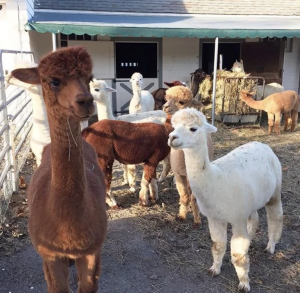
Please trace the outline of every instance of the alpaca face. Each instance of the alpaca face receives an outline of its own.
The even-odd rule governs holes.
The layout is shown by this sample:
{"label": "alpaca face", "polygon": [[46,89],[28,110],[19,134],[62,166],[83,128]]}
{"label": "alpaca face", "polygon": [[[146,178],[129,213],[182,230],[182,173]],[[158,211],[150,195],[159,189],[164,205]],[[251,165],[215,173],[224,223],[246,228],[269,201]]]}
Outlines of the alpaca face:
{"label": "alpaca face", "polygon": [[133,85],[137,86],[141,88],[142,88],[143,82],[143,76],[139,73],[134,73],[131,77],[130,81],[132,84]]}
{"label": "alpaca face", "polygon": [[235,61],[232,67],[232,72],[237,72],[235,73],[244,72],[243,62],[241,59],[241,62],[238,62],[236,59],[236,63]]}
{"label": "alpaca face", "polygon": [[206,133],[211,133],[217,131],[216,127],[212,126],[211,124],[207,123],[205,116],[200,112],[195,109],[187,108],[188,109],[181,110],[174,114],[172,118],[172,124],[174,131],[169,134],[169,138],[168,142],[169,146],[174,149],[178,149],[198,147],[202,145],[206,145]]}
{"label": "alpaca face", "polygon": [[106,102],[106,99],[110,99],[110,98],[107,93],[110,92],[116,92],[116,90],[108,86],[104,80],[99,80],[93,79],[90,83],[90,92],[96,102]]}
{"label": "alpaca face", "polygon": [[83,120],[91,116],[94,112],[93,96],[89,93],[88,80],[83,77],[78,77],[74,78],[66,78],[62,80],[54,78],[50,81],[46,83],[42,82],[43,89],[49,92],[48,93],[47,97],[51,96],[52,106],[59,105],[60,111],[64,111],[67,116],[73,115],[81,120]]}

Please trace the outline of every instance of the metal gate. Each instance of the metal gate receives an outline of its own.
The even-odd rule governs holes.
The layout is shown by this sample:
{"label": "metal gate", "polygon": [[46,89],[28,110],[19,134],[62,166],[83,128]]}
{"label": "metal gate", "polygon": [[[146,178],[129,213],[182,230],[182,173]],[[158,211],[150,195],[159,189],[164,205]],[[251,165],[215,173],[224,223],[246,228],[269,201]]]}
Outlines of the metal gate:
{"label": "metal gate", "polygon": [[[260,125],[261,121],[261,111],[251,108],[242,101],[241,101],[239,97],[241,89],[250,90],[256,90],[256,94],[254,98],[257,99],[258,95],[259,93],[261,97],[265,96],[264,95],[265,79],[262,77],[249,76],[247,77],[229,77],[225,78],[224,83],[222,106],[220,117],[223,123],[246,124],[256,124]],[[260,93],[257,92],[257,86],[260,82],[262,85],[262,92]]]}
{"label": "metal gate", "polygon": [[5,76],[16,66],[14,65],[23,60],[34,62],[34,57],[32,52],[25,52],[9,50],[0,50],[0,189],[0,219],[4,214],[10,201],[11,197],[14,192],[18,192],[19,184],[19,173],[26,160],[29,150],[29,135],[32,125],[31,117],[32,115],[32,106],[30,96],[23,90],[17,87],[5,85]]}

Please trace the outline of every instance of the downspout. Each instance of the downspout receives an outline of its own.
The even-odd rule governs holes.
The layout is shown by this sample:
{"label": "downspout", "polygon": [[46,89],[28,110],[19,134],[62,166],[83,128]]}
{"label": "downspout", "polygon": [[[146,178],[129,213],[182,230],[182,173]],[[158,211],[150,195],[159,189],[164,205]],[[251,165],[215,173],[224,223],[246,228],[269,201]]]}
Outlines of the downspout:
{"label": "downspout", "polygon": [[214,63],[214,69],[213,74],[214,72],[213,79],[213,86],[212,103],[212,125],[214,125],[215,115],[215,105],[216,89],[216,85],[217,71],[217,67],[218,49],[218,43],[219,39],[220,38],[216,37],[215,42],[215,46]]}
{"label": "downspout", "polygon": [[17,1],[17,5],[18,17],[18,23],[19,39],[19,49],[21,53],[21,57],[23,60],[23,56],[22,41],[21,29],[20,24],[20,14],[19,1]]}

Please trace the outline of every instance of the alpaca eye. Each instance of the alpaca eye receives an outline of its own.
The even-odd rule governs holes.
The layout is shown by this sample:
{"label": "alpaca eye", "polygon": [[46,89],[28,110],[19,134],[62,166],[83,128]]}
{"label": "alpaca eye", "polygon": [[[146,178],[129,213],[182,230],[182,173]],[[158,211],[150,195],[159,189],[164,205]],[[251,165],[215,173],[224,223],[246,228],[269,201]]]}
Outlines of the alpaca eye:
{"label": "alpaca eye", "polygon": [[193,127],[191,128],[190,129],[191,132],[196,132],[197,130],[198,129]]}
{"label": "alpaca eye", "polygon": [[97,88],[95,88],[93,89],[97,92],[101,91]]}
{"label": "alpaca eye", "polygon": [[180,105],[184,105],[186,103],[182,101],[179,102]]}
{"label": "alpaca eye", "polygon": [[55,87],[55,88],[59,86],[60,85],[60,81],[58,80],[54,80],[50,83],[51,85],[51,86]]}

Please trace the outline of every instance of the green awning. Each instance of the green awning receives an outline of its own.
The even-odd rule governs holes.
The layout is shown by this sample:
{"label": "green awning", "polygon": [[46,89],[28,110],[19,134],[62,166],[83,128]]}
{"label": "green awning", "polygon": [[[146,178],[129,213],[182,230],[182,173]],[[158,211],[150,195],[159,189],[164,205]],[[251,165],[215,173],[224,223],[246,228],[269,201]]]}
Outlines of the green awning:
{"label": "green awning", "polygon": [[300,17],[248,16],[196,15],[159,15],[147,14],[143,15],[139,14],[130,15],[107,13],[88,13],[53,11],[47,11],[43,12],[35,12],[34,18],[25,25],[25,30],[34,30],[41,33],[49,32],[52,33],[75,34],[80,35],[85,34],[118,37],[116,36],[131,37],[172,37],[223,38],[227,37],[234,38],[278,37],[279,38],[286,37],[290,38],[295,37],[300,37]]}

